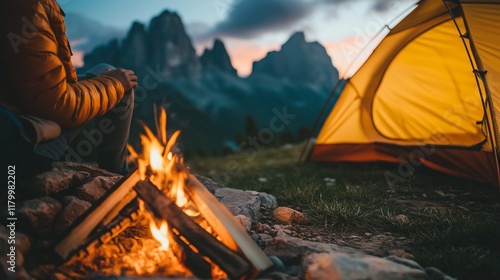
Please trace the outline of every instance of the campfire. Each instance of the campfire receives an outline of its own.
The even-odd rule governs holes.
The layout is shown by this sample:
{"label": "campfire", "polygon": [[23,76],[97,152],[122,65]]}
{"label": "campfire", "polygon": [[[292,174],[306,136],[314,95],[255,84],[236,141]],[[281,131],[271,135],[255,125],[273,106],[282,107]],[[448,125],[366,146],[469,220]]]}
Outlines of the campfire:
{"label": "campfire", "polygon": [[145,126],[145,135],[141,135],[142,152],[138,153],[129,145],[131,159],[137,162],[137,169],[120,181],[67,230],[55,247],[56,252],[64,262],[70,262],[98,254],[100,248],[112,240],[119,240],[121,234],[133,224],[147,224],[154,241],[146,242],[136,246],[121,259],[135,266],[135,275],[142,275],[169,270],[181,270],[200,278],[220,278],[243,279],[253,278],[272,267],[272,263],[248,235],[245,230],[226,208],[193,176],[185,166],[182,157],[173,150],[180,132],[176,131],[168,138],[167,133],[167,115],[163,109],[156,124],[158,136]]}

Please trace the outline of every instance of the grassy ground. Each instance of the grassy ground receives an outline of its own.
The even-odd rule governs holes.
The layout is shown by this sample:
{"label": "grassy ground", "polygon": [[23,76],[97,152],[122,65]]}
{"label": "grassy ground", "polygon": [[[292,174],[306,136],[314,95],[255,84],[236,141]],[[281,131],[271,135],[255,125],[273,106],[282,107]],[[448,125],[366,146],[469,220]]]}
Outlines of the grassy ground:
{"label": "grassy ground", "polygon": [[[497,189],[445,175],[421,167],[403,181],[392,187],[387,183],[385,175],[389,172],[398,175],[398,166],[383,164],[336,164],[298,163],[300,147],[295,146],[288,149],[268,149],[254,153],[238,154],[222,158],[192,159],[187,162],[193,172],[211,177],[229,187],[269,192],[276,196],[280,205],[290,205],[303,211],[315,227],[319,226],[333,235],[338,234],[388,233],[409,240],[405,247],[423,267],[433,266],[459,279],[500,279],[500,194]],[[329,183],[324,178],[335,178],[335,184]]]}

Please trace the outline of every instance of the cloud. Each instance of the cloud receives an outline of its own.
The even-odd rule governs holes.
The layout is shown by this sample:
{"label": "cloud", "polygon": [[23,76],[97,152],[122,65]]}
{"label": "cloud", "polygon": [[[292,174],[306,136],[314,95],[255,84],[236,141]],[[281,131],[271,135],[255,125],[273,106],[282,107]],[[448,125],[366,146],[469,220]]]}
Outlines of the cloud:
{"label": "cloud", "polygon": [[[402,2],[399,0],[372,0],[371,11],[380,12],[384,12],[388,10],[395,4],[398,2]],[[361,1],[359,0],[350,0],[352,1],[344,0],[317,0],[319,1],[328,4],[336,5],[348,3],[354,3],[357,1]]]}
{"label": "cloud", "polygon": [[398,4],[398,1],[396,0],[379,0],[374,2],[372,6],[372,10],[378,12],[384,12],[390,10],[394,5]]}
{"label": "cloud", "polygon": [[303,19],[314,9],[314,5],[310,5],[311,1],[297,0],[239,0],[227,5],[227,15],[225,19],[220,22],[210,31],[205,36],[209,37],[222,36],[226,36],[240,38],[252,38],[265,32],[275,31],[284,29]]}
{"label": "cloud", "polygon": [[[250,38],[254,38],[268,32],[285,31],[291,30],[308,16],[319,9],[326,7],[336,7],[340,5],[345,5],[354,4],[360,0],[257,0],[215,0],[214,5],[218,10],[222,20],[211,29],[203,34],[196,33],[195,40],[200,41],[217,37]],[[372,0],[370,12],[385,12],[389,10],[400,1],[396,0]]]}

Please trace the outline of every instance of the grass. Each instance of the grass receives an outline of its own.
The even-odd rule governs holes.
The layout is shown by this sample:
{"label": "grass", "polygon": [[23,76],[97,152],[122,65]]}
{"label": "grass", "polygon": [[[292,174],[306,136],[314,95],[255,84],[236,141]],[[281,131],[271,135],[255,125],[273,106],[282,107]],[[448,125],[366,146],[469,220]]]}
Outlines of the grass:
{"label": "grass", "polygon": [[[189,160],[188,164],[193,172],[210,177],[230,187],[268,192],[276,196],[280,205],[287,205],[303,211],[314,225],[323,227],[333,233],[378,233],[387,232],[413,240],[408,246],[416,261],[426,267],[431,266],[436,267],[448,274],[459,279],[500,279],[500,204],[500,194],[497,189],[449,176],[423,168],[418,169],[402,183],[391,187],[387,182],[384,175],[387,171],[397,173],[397,166],[386,164],[340,164],[298,163],[300,147],[296,146],[288,149],[268,149],[253,153],[245,153],[216,158],[198,158]],[[326,184],[325,178],[335,178],[335,186]]]}

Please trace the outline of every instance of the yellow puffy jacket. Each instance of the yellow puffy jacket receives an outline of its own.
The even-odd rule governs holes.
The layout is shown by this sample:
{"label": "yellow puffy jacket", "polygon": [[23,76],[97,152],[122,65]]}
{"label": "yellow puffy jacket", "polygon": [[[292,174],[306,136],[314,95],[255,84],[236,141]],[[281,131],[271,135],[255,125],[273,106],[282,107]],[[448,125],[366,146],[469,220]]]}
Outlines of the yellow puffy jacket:
{"label": "yellow puffy jacket", "polygon": [[65,32],[66,27],[63,18],[64,14],[55,0],[3,0],[0,7],[2,23],[0,27],[1,31],[1,50],[0,54],[2,83],[0,90],[0,104],[28,114],[54,121],[63,127],[74,127],[85,123],[97,116],[101,116],[114,107],[117,102],[121,100],[124,94],[124,87],[117,79],[107,76],[102,76],[83,81],[77,81],[76,73],[71,61],[71,52]]}

